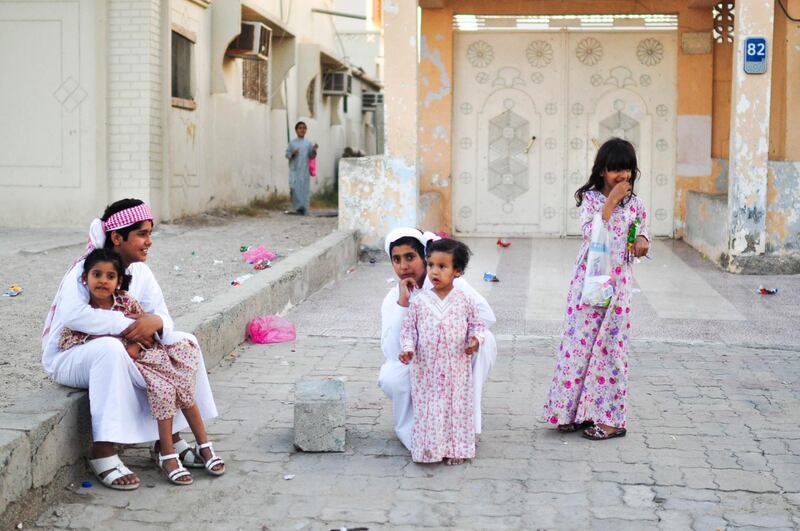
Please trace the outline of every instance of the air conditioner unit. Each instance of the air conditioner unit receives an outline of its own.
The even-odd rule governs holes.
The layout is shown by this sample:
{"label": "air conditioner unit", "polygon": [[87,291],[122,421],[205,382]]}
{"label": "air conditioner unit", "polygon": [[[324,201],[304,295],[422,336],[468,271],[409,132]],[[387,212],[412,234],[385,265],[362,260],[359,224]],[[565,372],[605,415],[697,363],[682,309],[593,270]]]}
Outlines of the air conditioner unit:
{"label": "air conditioner unit", "polygon": [[352,90],[352,77],[350,73],[346,71],[341,71],[337,72],[327,72],[323,74],[323,87],[322,91],[324,96],[343,96],[351,94]]}
{"label": "air conditioner unit", "polygon": [[241,57],[251,59],[255,59],[268,60],[269,56],[272,29],[260,22],[242,22],[240,34],[231,42],[225,54],[232,57]]}
{"label": "air conditioner unit", "polygon": [[383,104],[383,93],[377,92],[362,92],[362,112],[371,111],[375,111],[378,104]]}

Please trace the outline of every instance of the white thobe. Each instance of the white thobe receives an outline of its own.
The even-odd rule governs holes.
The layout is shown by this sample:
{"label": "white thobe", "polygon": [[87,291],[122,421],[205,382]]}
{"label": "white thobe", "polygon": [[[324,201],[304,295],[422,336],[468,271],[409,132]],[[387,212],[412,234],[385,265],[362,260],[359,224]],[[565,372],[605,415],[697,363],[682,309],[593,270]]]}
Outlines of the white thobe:
{"label": "white thobe", "polygon": [[[82,282],[83,261],[79,261],[66,274],[54,302],[55,310],[50,327],[43,336],[43,368],[58,383],[72,387],[88,388],[94,441],[105,441],[126,444],[142,443],[158,439],[157,423],[150,411],[144,379],[120,341],[112,337],[101,337],[64,351],[58,349],[59,336],[63,327],[93,335],[119,335],[134,321],[118,311],[95,309],[89,305],[89,292]],[[197,344],[194,335],[173,330],[174,324],[168,312],[162,291],[149,267],[143,261],[129,265],[127,272],[133,276],[128,292],[140,302],[145,311],[160,316],[163,322],[163,329],[158,340],[165,344],[172,344],[187,338]],[[217,413],[203,359],[200,355],[196,379],[195,401],[203,418],[214,418]],[[173,422],[173,433],[185,429],[188,425],[182,413],[178,411]]]}
{"label": "white thobe", "polygon": [[[413,427],[413,412],[411,394],[410,367],[398,360],[401,352],[400,332],[404,318],[408,310],[397,303],[399,296],[399,286],[395,285],[387,294],[382,304],[381,315],[382,326],[381,347],[386,359],[380,370],[378,384],[392,402],[396,433],[401,442],[410,450]],[[478,352],[473,355],[472,365],[474,388],[474,407],[475,433],[481,433],[481,401],[483,385],[495,362],[497,354],[496,340],[490,329],[497,321],[494,313],[485,298],[472,288],[462,276],[454,280],[454,286],[464,291],[475,303],[478,309],[480,318],[486,329],[485,336]],[[423,289],[431,289],[432,285],[426,277]],[[415,296],[416,289],[411,296]]]}

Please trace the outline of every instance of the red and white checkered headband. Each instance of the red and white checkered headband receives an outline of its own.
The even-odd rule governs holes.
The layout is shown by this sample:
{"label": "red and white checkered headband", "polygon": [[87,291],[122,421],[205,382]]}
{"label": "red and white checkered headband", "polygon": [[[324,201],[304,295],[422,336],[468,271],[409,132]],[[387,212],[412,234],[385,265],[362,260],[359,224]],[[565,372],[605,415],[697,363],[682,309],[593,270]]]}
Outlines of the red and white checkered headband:
{"label": "red and white checkered headband", "polygon": [[111,231],[118,230],[146,220],[152,220],[153,216],[149,206],[145,203],[142,204],[120,211],[110,216],[105,222],[99,219],[92,220],[89,230],[89,241],[85,253],[79,260],[94,249],[104,248],[107,233]]}
{"label": "red and white checkered headband", "polygon": [[154,219],[152,213],[149,207],[146,203],[120,211],[112,215],[103,223],[105,231],[108,232],[130,226],[142,221]]}

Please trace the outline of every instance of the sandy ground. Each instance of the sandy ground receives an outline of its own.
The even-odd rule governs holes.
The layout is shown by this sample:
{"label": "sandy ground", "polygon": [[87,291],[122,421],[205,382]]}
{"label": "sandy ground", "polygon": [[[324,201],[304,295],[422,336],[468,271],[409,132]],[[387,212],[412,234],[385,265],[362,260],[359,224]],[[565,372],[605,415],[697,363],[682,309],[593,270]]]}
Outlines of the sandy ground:
{"label": "sandy ground", "polygon": [[[191,311],[198,303],[192,302],[192,297],[201,296],[207,301],[233,287],[230,281],[244,274],[260,274],[240,257],[241,245],[263,246],[279,255],[278,260],[336,230],[336,217],[301,217],[272,212],[262,217],[243,217],[220,215],[203,215],[184,220],[177,224],[161,224],[155,228],[153,245],[148,262],[160,283],[172,315],[177,317]],[[0,288],[4,290],[13,283],[23,286],[23,293],[14,298],[0,297],[0,380],[0,409],[11,404],[18,398],[43,387],[49,380],[41,367],[41,334],[43,321],[62,276],[75,258],[79,256],[85,244],[74,244],[84,238],[69,230],[0,230]]]}

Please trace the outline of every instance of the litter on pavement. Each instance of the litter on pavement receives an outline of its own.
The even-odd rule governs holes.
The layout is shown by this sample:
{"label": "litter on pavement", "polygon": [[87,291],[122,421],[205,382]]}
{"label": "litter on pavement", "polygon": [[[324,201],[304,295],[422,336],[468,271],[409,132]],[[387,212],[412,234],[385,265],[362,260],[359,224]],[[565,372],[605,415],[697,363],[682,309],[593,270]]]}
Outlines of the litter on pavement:
{"label": "litter on pavement", "polygon": [[272,263],[270,260],[261,260],[257,262],[254,265],[253,269],[256,270],[263,270],[271,267]]}
{"label": "litter on pavement", "polygon": [[[296,333],[294,325],[288,320],[277,315],[266,315],[253,318],[248,326],[248,335],[253,342],[259,344],[280,343],[290,341],[294,341],[296,337]],[[282,365],[288,365],[288,361],[283,360]]]}
{"label": "litter on pavement", "polygon": [[12,284],[8,289],[3,292],[3,296],[8,297],[15,297],[22,293],[23,289],[22,287],[17,284]]}
{"label": "litter on pavement", "polygon": [[483,276],[483,280],[487,282],[499,282],[499,280],[495,274],[489,272],[485,272]]}
{"label": "litter on pavement", "polygon": [[262,246],[258,246],[257,248],[253,249],[251,248],[241,253],[244,260],[251,264],[254,264],[261,261],[270,261],[274,260],[277,256],[276,254],[268,250]]}
{"label": "litter on pavement", "polygon": [[232,286],[238,286],[242,283],[243,283],[249,279],[254,275],[250,274],[246,274],[235,278],[231,283]]}

